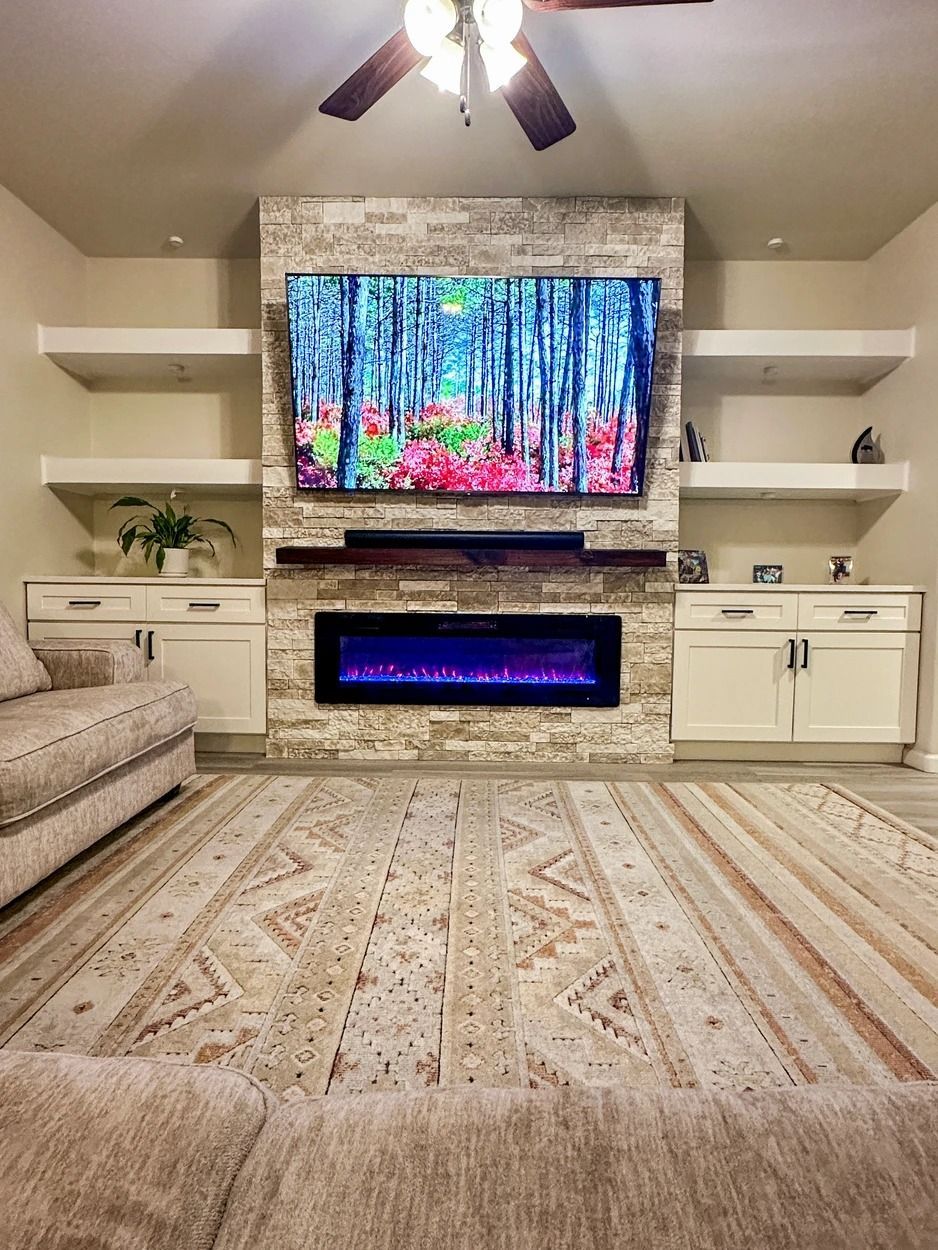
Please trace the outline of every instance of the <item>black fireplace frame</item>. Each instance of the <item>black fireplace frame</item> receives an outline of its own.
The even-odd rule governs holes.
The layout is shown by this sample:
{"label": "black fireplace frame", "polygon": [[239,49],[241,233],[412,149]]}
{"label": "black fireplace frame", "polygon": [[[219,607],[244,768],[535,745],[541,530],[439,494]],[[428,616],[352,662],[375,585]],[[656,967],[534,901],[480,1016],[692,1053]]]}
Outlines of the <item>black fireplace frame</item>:
{"label": "black fireplace frame", "polygon": [[[436,706],[461,705],[492,706],[619,707],[620,695],[622,620],[617,614],[489,614],[410,612],[344,612],[320,611],[314,617],[314,670],[316,702],[327,704],[390,704]],[[583,686],[567,683],[520,684],[433,682],[356,682],[340,680],[340,639],[348,633],[412,637],[417,630],[418,635],[476,638],[483,634],[487,637],[589,640],[596,643],[597,683]]]}

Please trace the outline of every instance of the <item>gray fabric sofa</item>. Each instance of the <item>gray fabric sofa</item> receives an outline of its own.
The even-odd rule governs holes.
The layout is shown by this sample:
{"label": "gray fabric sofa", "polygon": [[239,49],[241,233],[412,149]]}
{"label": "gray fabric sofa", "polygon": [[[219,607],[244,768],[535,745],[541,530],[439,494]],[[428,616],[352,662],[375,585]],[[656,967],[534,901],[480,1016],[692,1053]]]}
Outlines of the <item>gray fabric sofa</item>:
{"label": "gray fabric sofa", "polygon": [[133,1058],[99,1059],[0,1052],[0,1240],[5,1250],[887,1250],[936,1250],[938,1234],[938,1087],[924,1083],[870,1088],[823,1087],[742,1093],[594,1088],[527,1091],[487,1089],[365,1094],[280,1104],[250,1078],[231,1070]]}
{"label": "gray fabric sofa", "polygon": [[142,653],[131,642],[52,640],[28,646],[0,606],[0,907],[14,898],[156,800],[173,790],[194,773],[195,700],[189,687],[175,682],[148,682]]}

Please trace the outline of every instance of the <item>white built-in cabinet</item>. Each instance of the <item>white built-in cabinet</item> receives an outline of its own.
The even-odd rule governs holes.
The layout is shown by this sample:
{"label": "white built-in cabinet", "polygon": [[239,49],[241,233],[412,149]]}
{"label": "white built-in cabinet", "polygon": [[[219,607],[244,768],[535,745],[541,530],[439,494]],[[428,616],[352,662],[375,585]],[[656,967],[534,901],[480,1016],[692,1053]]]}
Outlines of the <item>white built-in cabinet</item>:
{"label": "white built-in cabinet", "polygon": [[676,742],[903,744],[915,741],[922,594],[881,590],[741,590],[717,588],[679,591],[676,595],[672,735]]}
{"label": "white built-in cabinet", "polygon": [[263,734],[266,730],[265,590],[262,580],[83,578],[71,580],[34,578],[26,583],[28,631],[31,642],[53,638],[90,639],[125,639],[139,645],[147,661],[147,679],[182,681],[192,687],[198,706],[197,732],[232,734]]}

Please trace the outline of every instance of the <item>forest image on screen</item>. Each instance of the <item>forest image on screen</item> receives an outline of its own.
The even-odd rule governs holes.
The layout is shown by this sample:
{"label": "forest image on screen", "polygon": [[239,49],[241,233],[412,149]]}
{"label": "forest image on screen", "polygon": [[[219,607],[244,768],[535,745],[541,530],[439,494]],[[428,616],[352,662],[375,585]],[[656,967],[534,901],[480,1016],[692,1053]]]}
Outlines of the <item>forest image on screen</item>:
{"label": "forest image on screen", "polygon": [[544,492],[634,495],[642,494],[660,290],[659,279],[520,278],[288,275],[287,284],[298,488],[303,489],[374,489],[464,492]]}

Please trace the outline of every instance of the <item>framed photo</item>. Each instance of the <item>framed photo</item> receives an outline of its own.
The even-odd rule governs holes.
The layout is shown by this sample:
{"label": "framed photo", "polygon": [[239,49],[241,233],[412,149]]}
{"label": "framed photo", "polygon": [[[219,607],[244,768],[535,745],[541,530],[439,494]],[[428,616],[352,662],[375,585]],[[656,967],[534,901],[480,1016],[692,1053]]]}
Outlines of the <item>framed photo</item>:
{"label": "framed photo", "polygon": [[781,584],[783,581],[783,566],[778,564],[753,565],[753,582],[756,584]]}
{"label": "framed photo", "polygon": [[706,552],[699,550],[680,550],[678,563],[680,584],[709,584],[709,572]]}

